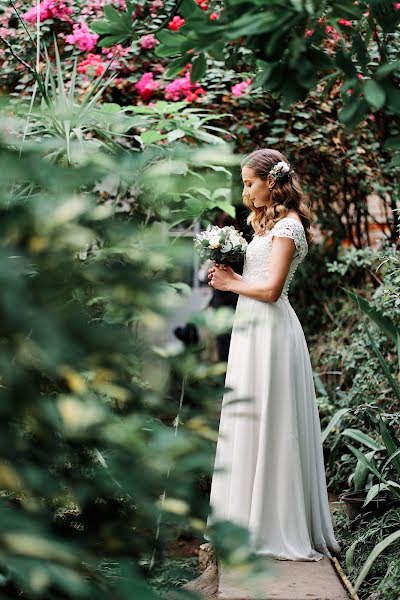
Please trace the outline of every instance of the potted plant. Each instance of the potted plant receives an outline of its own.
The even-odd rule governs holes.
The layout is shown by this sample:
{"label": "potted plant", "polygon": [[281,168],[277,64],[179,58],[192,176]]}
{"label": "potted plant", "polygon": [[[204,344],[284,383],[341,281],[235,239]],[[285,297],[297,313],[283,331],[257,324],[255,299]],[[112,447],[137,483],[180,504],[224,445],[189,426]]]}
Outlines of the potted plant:
{"label": "potted plant", "polygon": [[369,407],[365,412],[365,416],[378,431],[383,442],[383,446],[369,438],[377,447],[364,454],[350,443],[345,444],[358,459],[355,470],[351,478],[354,485],[354,490],[342,495],[341,500],[345,503],[349,520],[354,520],[360,513],[373,512],[377,515],[382,514],[391,508],[400,505],[400,446],[395,436],[390,432],[389,428],[381,414],[374,415]]}

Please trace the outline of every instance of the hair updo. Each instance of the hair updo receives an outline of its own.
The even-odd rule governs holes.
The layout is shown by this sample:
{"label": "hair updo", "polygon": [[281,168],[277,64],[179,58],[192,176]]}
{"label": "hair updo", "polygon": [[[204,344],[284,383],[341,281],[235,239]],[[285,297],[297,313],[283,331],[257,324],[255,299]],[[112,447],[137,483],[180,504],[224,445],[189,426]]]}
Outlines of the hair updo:
{"label": "hair updo", "polygon": [[[312,242],[311,224],[313,219],[311,210],[305,198],[297,175],[281,152],[268,148],[262,148],[252,152],[241,161],[241,169],[245,166],[254,170],[255,175],[266,182],[271,170],[282,161],[289,165],[290,170],[275,168],[271,174],[275,180],[275,184],[271,191],[272,206],[255,207],[251,199],[247,196],[243,200],[245,206],[251,210],[246,222],[251,225],[256,235],[270,229],[281,219],[287,216],[290,211],[297,211],[305,230],[306,238],[308,243]],[[265,220],[265,227],[261,224]]]}

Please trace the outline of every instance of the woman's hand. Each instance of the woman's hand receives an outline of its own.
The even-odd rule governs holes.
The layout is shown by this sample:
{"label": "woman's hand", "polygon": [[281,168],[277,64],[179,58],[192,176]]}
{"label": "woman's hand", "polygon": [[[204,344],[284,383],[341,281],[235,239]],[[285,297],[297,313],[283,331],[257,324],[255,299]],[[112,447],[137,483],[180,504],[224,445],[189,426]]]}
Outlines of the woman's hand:
{"label": "woman's hand", "polygon": [[223,291],[230,291],[230,287],[233,281],[241,277],[240,275],[234,272],[232,268],[229,266],[217,263],[213,260],[213,265],[208,271],[208,276],[209,280],[208,284],[214,288]]}

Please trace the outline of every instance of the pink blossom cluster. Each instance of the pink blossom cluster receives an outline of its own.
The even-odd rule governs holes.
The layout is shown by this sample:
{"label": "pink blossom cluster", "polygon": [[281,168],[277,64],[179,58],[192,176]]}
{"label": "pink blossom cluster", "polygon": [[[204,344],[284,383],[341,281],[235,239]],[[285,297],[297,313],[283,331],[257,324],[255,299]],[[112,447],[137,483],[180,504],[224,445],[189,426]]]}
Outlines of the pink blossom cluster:
{"label": "pink blossom cluster", "polygon": [[145,72],[142,76],[140,80],[134,85],[134,88],[145,101],[149,100],[152,96],[155,90],[161,87],[161,81],[155,81],[153,77],[154,77],[152,72]]}
{"label": "pink blossom cluster", "polygon": [[154,34],[148,34],[143,36],[139,39],[139,43],[142,49],[153,49],[157,44],[158,46],[159,42],[156,38]]}
{"label": "pink blossom cluster", "polygon": [[118,44],[111,47],[103,47],[102,49],[102,53],[106,55],[106,58],[111,59],[117,51],[117,54],[116,59],[130,54],[130,50],[129,48],[125,48],[120,44]]}
{"label": "pink blossom cluster", "polygon": [[81,8],[81,16],[101,17],[103,12],[103,8],[106,0],[90,0]]}
{"label": "pink blossom cluster", "polygon": [[91,53],[89,53],[84,60],[80,61],[80,62],[77,68],[77,71],[82,74],[86,74],[93,70],[96,76],[100,76],[105,71],[106,65],[103,61],[102,55]]}
{"label": "pink blossom cluster", "polygon": [[177,15],[173,17],[173,18],[169,23],[167,28],[173,31],[178,31],[181,26],[185,25],[185,20],[179,16]]}
{"label": "pink blossom cluster", "polygon": [[395,10],[400,10],[400,2],[396,3],[394,3],[393,6]]}
{"label": "pink blossom cluster", "polygon": [[[202,10],[207,11],[209,8],[209,0],[195,0],[196,3]],[[212,20],[216,20],[218,19],[220,15],[216,12],[212,12],[209,17],[211,21]]]}
{"label": "pink blossom cluster", "polygon": [[197,5],[203,10],[208,10],[208,1],[210,0],[195,0]]}
{"label": "pink blossom cluster", "polygon": [[251,78],[249,78],[244,81],[234,85],[231,89],[231,93],[235,96],[240,97],[245,89],[249,87],[251,83]]}
{"label": "pink blossom cluster", "polygon": [[[92,18],[103,18],[103,13],[104,5],[110,3],[106,0],[89,0],[83,4],[80,10],[80,16],[85,17],[89,16]],[[117,6],[124,10],[126,9],[126,4],[125,0],[112,0],[112,4]]]}
{"label": "pink blossom cluster", "polygon": [[50,19],[58,19],[62,21],[67,21],[72,22],[71,17],[74,11],[70,3],[62,0],[44,0],[37,6],[36,4],[30,8],[27,12],[22,15],[22,18],[33,25],[37,19],[37,13],[39,10],[39,19],[41,22]]}
{"label": "pink blossom cluster", "polygon": [[341,26],[351,27],[353,26],[352,21],[343,18],[339,18],[341,19],[338,19],[338,24],[343,25]]}
{"label": "pink blossom cluster", "polygon": [[73,33],[65,36],[66,41],[70,44],[75,45],[82,51],[89,51],[93,49],[96,45],[99,35],[91,32],[86,22],[82,22],[73,24]]}
{"label": "pink blossom cluster", "polygon": [[[326,33],[331,36],[334,40],[338,40],[340,36],[336,29],[330,25],[326,25],[325,30]],[[306,29],[305,33],[305,37],[311,37],[314,33],[314,29]],[[317,23],[323,23],[323,19],[319,19]]]}
{"label": "pink blossom cluster", "polygon": [[329,34],[334,40],[338,40],[340,36],[339,34],[333,26],[327,25],[325,30],[327,34]]}
{"label": "pink blossom cluster", "polygon": [[196,100],[199,96],[205,93],[205,91],[196,81],[193,85],[190,81],[190,74],[188,71],[185,76],[174,80],[165,87],[165,99],[168,100],[177,101],[183,99],[190,101]]}

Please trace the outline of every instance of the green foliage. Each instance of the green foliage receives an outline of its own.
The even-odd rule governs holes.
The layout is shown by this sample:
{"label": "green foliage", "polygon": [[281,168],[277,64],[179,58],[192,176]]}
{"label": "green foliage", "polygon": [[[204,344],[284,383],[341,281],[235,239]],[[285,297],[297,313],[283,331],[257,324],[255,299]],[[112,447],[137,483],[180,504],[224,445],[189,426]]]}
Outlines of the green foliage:
{"label": "green foliage", "polygon": [[103,36],[99,43],[99,47],[109,47],[124,42],[128,37],[134,33],[137,22],[131,17],[133,16],[134,4],[131,0],[126,1],[127,10],[122,12],[110,5],[104,5],[104,19],[95,21],[91,25],[91,29],[95,32]]}
{"label": "green foliage", "polygon": [[[382,516],[376,517],[369,515],[361,515],[349,524],[344,507],[334,509],[333,518],[335,533],[339,543],[345,553],[345,572],[354,584],[356,579],[372,550],[386,538],[396,532],[399,526],[400,518],[400,509],[392,509]],[[400,547],[398,540],[391,545],[386,547],[372,565],[367,577],[358,592],[360,599],[366,600],[372,596],[377,600],[397,600],[400,581],[400,572],[398,562],[398,555]]]}
{"label": "green foliage", "polygon": [[[152,166],[175,169],[182,180],[182,164],[189,179],[207,187],[207,170],[221,183],[229,174],[229,161],[236,165],[238,157],[218,155],[219,164],[213,164],[205,148],[194,159],[189,148],[168,155],[156,148],[151,151],[131,153],[98,149],[83,166],[75,162],[43,160],[43,146],[33,142],[24,146],[2,143],[0,150],[2,165],[0,246],[2,254],[0,306],[2,318],[0,363],[2,374],[0,391],[2,411],[0,438],[1,534],[2,553],[0,567],[5,576],[1,597],[13,597],[21,591],[28,598],[56,599],[65,598],[157,598],[149,582],[152,564],[162,561],[163,549],[178,526],[202,534],[209,498],[196,492],[198,479],[210,474],[216,433],[210,426],[215,401],[224,392],[221,366],[204,364],[201,345],[186,349],[178,340],[165,342],[167,323],[185,301],[178,282],[190,258],[177,239],[171,244],[168,225],[160,223],[156,198],[150,194],[128,220],[119,218],[112,205],[100,204],[90,193],[106,173],[118,173],[122,186],[143,183]],[[221,558],[238,561],[232,550],[224,547],[220,551]],[[251,558],[243,541],[241,554],[250,564]],[[174,207],[174,220],[186,206]],[[175,195],[183,192],[175,180]],[[103,566],[114,562],[113,572]],[[235,526],[229,526],[230,535],[235,536]]]}
{"label": "green foliage", "polygon": [[[400,20],[400,14],[391,3],[378,3],[372,7],[368,19],[363,15],[364,2],[356,7],[352,1],[310,4],[295,2],[288,5],[276,0],[260,7],[258,2],[238,1],[226,5],[219,22],[207,23],[205,16],[198,11],[193,0],[184,0],[180,6],[181,14],[191,16],[177,37],[161,32],[157,34],[161,44],[156,52],[160,56],[183,55],[189,50],[201,53],[208,50],[217,40],[224,40],[225,44],[239,41],[253,52],[252,70],[260,70],[256,83],[273,92],[277,91],[282,97],[285,109],[298,100],[304,100],[309,92],[328,77],[333,81],[344,76],[347,84],[356,92],[346,99],[345,105],[339,116],[342,121],[352,129],[365,117],[370,104],[376,111],[386,104],[389,110],[398,113],[398,93],[394,87],[391,79],[393,71],[376,72],[386,64],[387,54],[381,56],[379,65],[372,63],[378,36],[376,29],[377,23],[386,34],[396,32],[396,27]],[[326,50],[325,25],[338,26],[343,32],[334,49],[333,58]],[[367,78],[363,87],[356,74],[362,71]],[[351,27],[340,23],[340,19],[351,19]],[[231,55],[227,60],[232,67]],[[305,35],[307,27],[311,34]]]}
{"label": "green foliage", "polygon": [[[205,420],[210,403],[222,394],[222,369],[200,363],[198,347],[186,351],[180,343],[162,345],[166,319],[181,306],[179,274],[191,258],[182,253],[178,237],[170,245],[167,230],[183,222],[192,228],[194,219],[205,218],[216,208],[230,211],[230,169],[239,161],[224,144],[225,156],[218,150],[204,149],[196,155],[175,141],[192,132],[195,139],[221,143],[219,138],[205,131],[211,114],[179,103],[121,109],[116,104],[95,105],[106,89],[100,76],[84,99],[75,95],[76,63],[73,68],[68,93],[56,48],[56,75],[48,58],[44,80],[39,76],[44,112],[32,102],[27,128],[23,123],[26,113],[20,106],[21,159],[15,153],[16,140],[10,134],[3,148],[3,212],[4,278],[13,268],[14,286],[8,282],[4,303],[3,366],[3,411],[8,434],[3,437],[1,482],[10,505],[5,514],[7,521],[3,566],[11,586],[17,586],[29,597],[40,593],[44,600],[61,597],[123,597],[134,592],[142,598],[155,597],[147,582],[153,562],[162,560],[162,549],[178,524],[202,532],[209,501],[195,493],[197,478],[210,471],[215,433]],[[119,197],[131,193],[132,183],[139,188],[129,222],[116,218],[114,203],[95,203],[89,191],[95,189],[103,194],[116,187]],[[218,549],[220,556],[233,564],[250,559],[245,532],[227,524],[223,538],[233,542]],[[126,152],[123,136],[129,135],[141,144],[134,154]],[[184,394],[185,403],[177,416],[177,399]],[[140,153],[148,145],[157,143],[153,152]],[[164,424],[175,416],[175,430]],[[103,565],[115,561],[112,574]],[[131,135],[134,128],[143,129],[139,136]],[[37,588],[39,564],[42,575]],[[216,325],[205,320],[203,327]]]}

